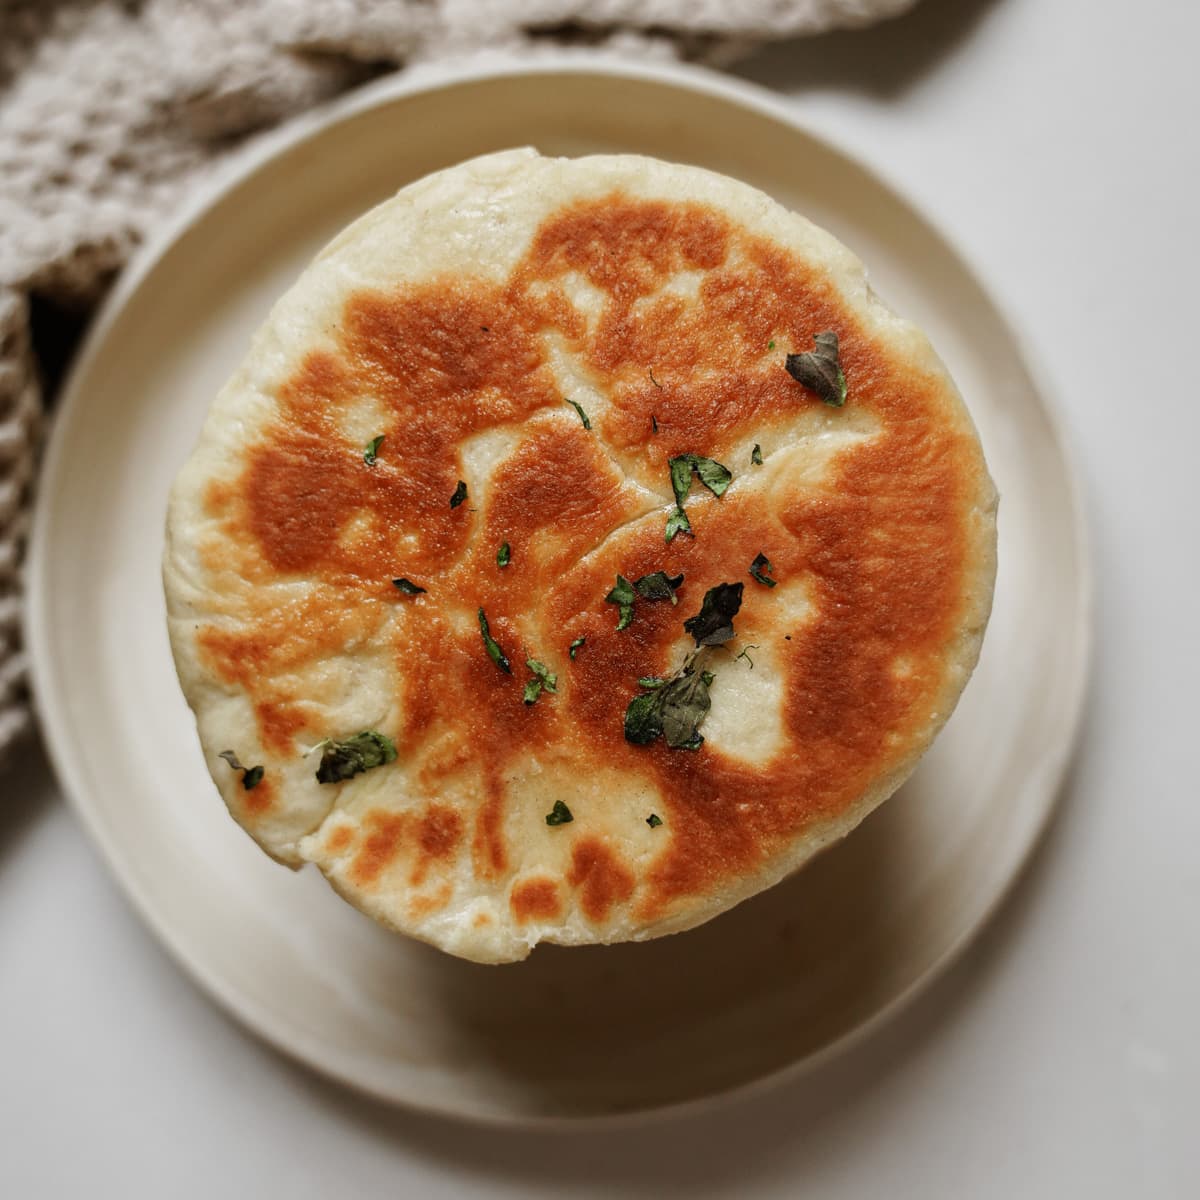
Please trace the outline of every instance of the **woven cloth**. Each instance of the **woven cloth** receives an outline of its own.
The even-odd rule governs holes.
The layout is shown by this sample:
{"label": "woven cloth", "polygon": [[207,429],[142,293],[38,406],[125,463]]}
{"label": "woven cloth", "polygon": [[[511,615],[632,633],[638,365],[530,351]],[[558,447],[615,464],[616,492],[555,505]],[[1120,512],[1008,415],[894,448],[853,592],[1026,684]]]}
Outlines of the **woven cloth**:
{"label": "woven cloth", "polygon": [[[31,336],[31,301],[69,327],[80,319],[65,314],[91,308],[143,237],[203,172],[245,138],[382,72],[413,63],[500,49],[529,52],[565,42],[599,47],[610,53],[669,55],[721,64],[767,41],[861,25],[906,11],[913,0],[94,0],[0,0],[0,760],[31,723],[24,658],[20,644],[21,563],[28,527],[35,457],[42,427],[42,388]],[[43,344],[62,344],[51,328]]]}

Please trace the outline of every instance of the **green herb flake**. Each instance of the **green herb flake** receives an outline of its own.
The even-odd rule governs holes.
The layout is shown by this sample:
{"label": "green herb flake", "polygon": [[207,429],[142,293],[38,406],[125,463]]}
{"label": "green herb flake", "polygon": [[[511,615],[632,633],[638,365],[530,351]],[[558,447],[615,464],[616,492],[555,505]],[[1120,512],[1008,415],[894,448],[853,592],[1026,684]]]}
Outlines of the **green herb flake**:
{"label": "green herb flake", "polygon": [[374,466],[377,460],[379,448],[384,440],[384,435],[375,436],[366,446],[363,455],[363,460],[366,465],[370,466]]}
{"label": "green herb flake", "polygon": [[226,750],[219,753],[219,757],[225,760],[233,770],[242,772],[242,785],[245,790],[251,790],[260,783],[266,770],[262,765],[246,768],[241,764],[235,752],[231,750]]}
{"label": "green herb flake", "polygon": [[623,630],[631,624],[635,597],[635,592],[633,587],[625,577],[618,573],[616,577],[616,584],[605,597],[605,602],[619,605],[619,621],[616,628],[618,632]]}
{"label": "green herb flake", "polygon": [[526,666],[542,684],[545,690],[551,693],[557,693],[557,675],[550,671],[542,662],[530,658],[526,660]]}
{"label": "green herb flake", "polygon": [[656,689],[665,685],[669,681],[665,678],[659,677],[640,677],[637,682],[639,687],[650,690]]}
{"label": "green herb flake", "polygon": [[697,647],[720,645],[732,639],[734,635],[732,621],[740,609],[744,584],[739,583],[722,583],[708,590],[705,595],[699,612],[684,622],[684,627],[693,637]]}
{"label": "green herb flake", "polygon": [[586,636],[580,636],[570,643],[569,650],[569,658],[573,661],[575,660],[579,649],[586,643]]}
{"label": "green herb flake", "polygon": [[815,393],[826,404],[833,407],[844,406],[847,393],[846,379],[839,362],[839,346],[837,334],[830,330],[814,336],[815,349],[801,354],[790,354],[786,357],[785,368],[792,378]]}
{"label": "green herb flake", "polygon": [[534,704],[538,698],[542,690],[542,684],[540,680],[536,678],[531,678],[525,685],[523,693],[523,703],[528,706]]}
{"label": "green herb flake", "polygon": [[577,412],[581,420],[584,429],[590,431],[592,427],[591,423],[583,407],[577,402],[568,398],[564,398],[566,402],[572,406]]}
{"label": "green herb flake", "polygon": [[759,645],[755,644],[750,644],[743,648],[741,652],[736,656],[734,661],[738,661],[744,658],[748,663],[750,669],[754,670],[754,663],[750,656],[749,651],[760,649]]}
{"label": "green herb flake", "polygon": [[653,683],[653,689],[635,697],[628,705],[624,720],[624,737],[633,745],[647,745],[662,736],[670,749],[698,750],[704,740],[697,730],[711,707],[709,690],[714,678],[711,672],[700,669],[702,650],[692,654],[677,674],[667,680],[646,680],[638,683]]}
{"label": "green herb flake", "polygon": [[768,342],[767,347],[768,351],[774,350],[776,344],[773,339]]}
{"label": "green herb flake", "polygon": [[712,459],[689,453],[668,460],[672,488],[676,501],[676,508],[668,518],[666,537],[668,544],[678,532],[692,533],[691,526],[684,510],[684,503],[691,485],[693,473],[699,478],[702,484],[719,497],[724,494],[732,480],[732,473],[726,467]]}
{"label": "green herb flake", "polygon": [[663,823],[662,819],[656,814],[652,813],[646,819],[646,823],[651,829],[661,826]]}
{"label": "green herb flake", "polygon": [[461,505],[467,499],[467,485],[464,480],[459,480],[449,502],[449,507],[453,509]]}
{"label": "green herb flake", "polygon": [[760,551],[749,566],[749,574],[758,582],[770,588],[774,588],[778,581],[768,576],[774,571],[770,560]]}
{"label": "green herb flake", "polygon": [[679,532],[686,533],[692,535],[691,525],[686,513],[682,507],[677,506],[668,517],[665,533],[665,541],[669,544]]}
{"label": "green herb flake", "polygon": [[402,593],[408,595],[416,595],[426,593],[427,589],[417,585],[407,578],[401,577],[392,579],[392,584]]}
{"label": "green herb flake", "polygon": [[320,764],[316,772],[316,779],[322,783],[340,782],[396,759],[397,751],[391,739],[375,731],[368,730],[359,733],[343,741],[331,739],[324,742]]}
{"label": "green herb flake", "polygon": [[491,635],[488,620],[484,610],[481,606],[478,610],[478,620],[482,638],[488,655],[495,664],[504,672],[511,675],[512,671],[511,663],[499,645]]}
{"label": "green herb flake", "polygon": [[557,826],[573,822],[573,815],[567,805],[562,800],[556,800],[550,813],[546,814],[545,821],[548,826]]}
{"label": "green herb flake", "polygon": [[636,580],[633,585],[639,595],[648,600],[654,601],[669,599],[673,605],[678,603],[676,592],[680,587],[684,579],[683,574],[673,577],[660,570],[643,576]]}
{"label": "green herb flake", "polygon": [[511,560],[511,549],[510,545],[507,541],[501,544],[497,553],[496,560],[499,567],[503,568],[508,566]]}
{"label": "green herb flake", "polygon": [[755,465],[762,465],[764,461],[760,444],[756,443],[753,448],[751,456],[751,462]]}

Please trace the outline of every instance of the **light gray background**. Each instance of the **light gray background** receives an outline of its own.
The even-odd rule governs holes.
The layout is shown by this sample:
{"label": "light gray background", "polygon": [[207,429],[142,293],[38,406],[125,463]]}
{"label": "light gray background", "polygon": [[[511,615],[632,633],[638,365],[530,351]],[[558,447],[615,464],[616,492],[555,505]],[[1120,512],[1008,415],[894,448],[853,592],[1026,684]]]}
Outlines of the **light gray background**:
{"label": "light gray background", "polygon": [[0,1190],[7,1196],[512,1196],[569,1195],[887,1197],[1195,1197],[1200,1187],[1200,806],[1193,758],[1200,736],[1196,594],[1200,591],[1200,401],[1187,355],[1200,343],[1200,308],[1194,300],[1200,167],[1200,8],[1181,0],[925,0],[909,18],[873,30],[771,49],[739,72],[790,95],[809,125],[868,160],[931,215],[976,265],[1045,368],[1087,487],[1098,576],[1097,659],[1083,743],[1057,818],[1014,895],[966,959],[901,1017],[863,1045],[796,1083],[709,1115],[621,1132],[519,1136],[415,1118],[364,1102],[285,1062],[230,1023],[177,971],[125,905],[35,755],[0,783]]}

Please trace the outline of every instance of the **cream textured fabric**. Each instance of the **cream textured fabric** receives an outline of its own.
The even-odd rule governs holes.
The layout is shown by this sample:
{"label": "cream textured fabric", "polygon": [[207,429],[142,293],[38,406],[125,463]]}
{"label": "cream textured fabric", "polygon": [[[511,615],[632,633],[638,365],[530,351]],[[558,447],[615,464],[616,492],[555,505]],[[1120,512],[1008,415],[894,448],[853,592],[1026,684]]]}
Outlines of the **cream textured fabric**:
{"label": "cream textured fabric", "polygon": [[149,228],[210,165],[245,137],[396,65],[500,49],[519,51],[565,42],[600,46],[611,52],[666,54],[723,63],[765,41],[863,24],[906,11],[916,0],[142,0],[0,0],[0,758],[29,724],[24,665],[19,643],[20,569],[40,422],[39,386],[29,335],[29,295],[36,294],[67,305],[92,305]]}

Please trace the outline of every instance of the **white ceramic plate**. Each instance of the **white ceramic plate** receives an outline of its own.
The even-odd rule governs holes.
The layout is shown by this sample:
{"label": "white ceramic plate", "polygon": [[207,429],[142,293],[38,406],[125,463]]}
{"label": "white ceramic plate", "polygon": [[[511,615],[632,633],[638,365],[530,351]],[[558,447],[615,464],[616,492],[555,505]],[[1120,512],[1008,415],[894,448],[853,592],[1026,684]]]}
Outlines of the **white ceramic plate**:
{"label": "white ceramic plate", "polygon": [[[864,168],[803,130],[783,105],[757,89],[684,68],[626,68],[571,59],[390,82],[274,139],[210,192],[125,274],[87,344],[64,398],[44,470],[30,566],[29,640],[43,725],[65,789],[137,907],[186,969],[220,1002],[273,1044],[332,1076],[386,1099],[442,1113],[511,1123],[624,1114],[694,1102],[791,1070],[878,1020],[946,964],[979,928],[1019,869],[1049,814],[1077,725],[1088,645],[1088,588],[1081,518],[1058,436],[1008,327],[962,260],[916,212]],[[557,154],[628,151],[699,163],[756,184],[830,229],[868,262],[880,293],[926,328],[967,396],[1001,492],[1000,580],[983,658],[957,712],[910,784],[845,841],[796,877],[696,931],[647,944],[578,950],[540,948],[526,964],[495,969],[465,963],[385,932],[341,902],[312,870],[294,874],[270,862],[228,818],[208,778],[168,651],[159,568],[165,495],[210,402],[270,306],[319,247],[349,220],[414,178],[472,155],[519,143]]]}

